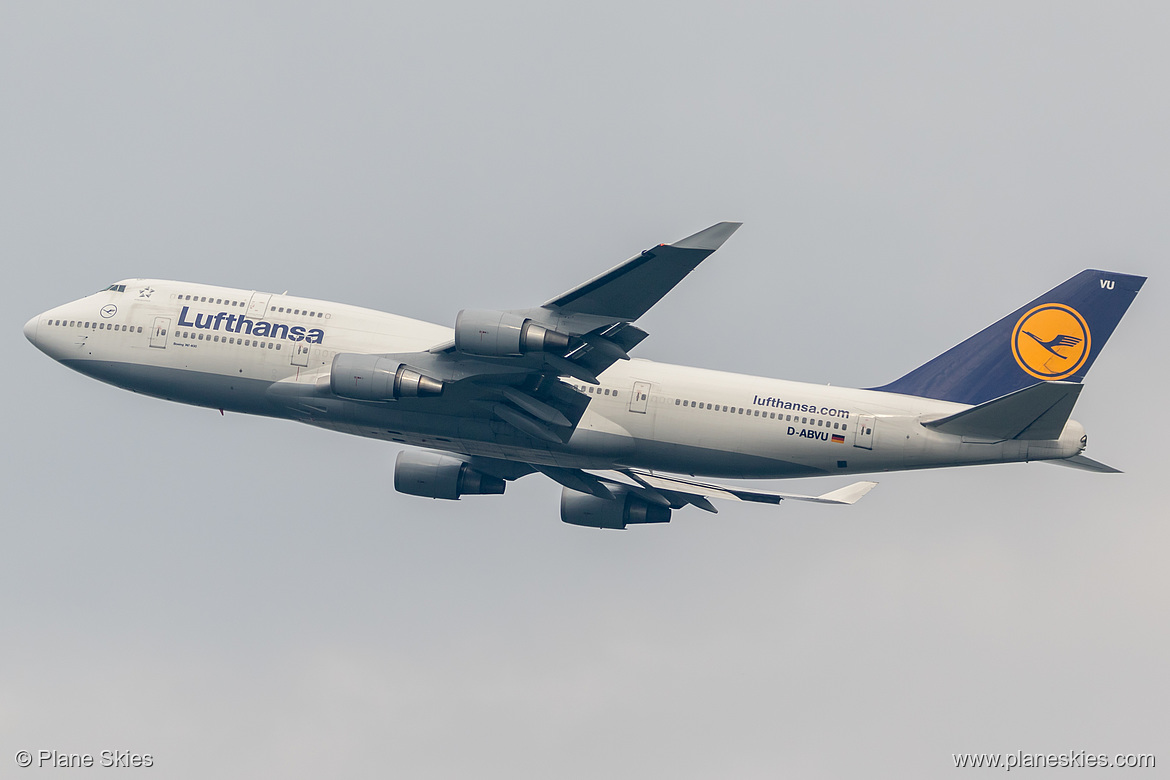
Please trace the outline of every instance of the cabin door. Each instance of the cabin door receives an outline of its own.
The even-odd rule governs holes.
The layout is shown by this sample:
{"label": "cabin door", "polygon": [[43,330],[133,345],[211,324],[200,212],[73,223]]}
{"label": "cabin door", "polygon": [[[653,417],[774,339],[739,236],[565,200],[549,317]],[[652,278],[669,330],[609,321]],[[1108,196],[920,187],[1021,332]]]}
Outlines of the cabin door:
{"label": "cabin door", "polygon": [[854,425],[854,446],[866,449],[872,449],[873,443],[873,430],[876,423],[876,418],[871,415],[859,415]]}
{"label": "cabin door", "polygon": [[265,316],[271,296],[271,293],[253,293],[249,301],[247,312],[247,316],[259,319]]}
{"label": "cabin door", "polygon": [[311,345],[306,341],[292,343],[291,361],[291,365],[296,366],[307,367],[308,363]]}
{"label": "cabin door", "polygon": [[635,382],[633,386],[629,408],[630,412],[645,414],[647,411],[648,401],[651,387],[651,383],[647,382]]}
{"label": "cabin door", "polygon": [[170,318],[164,317],[156,317],[151,331],[150,342],[150,347],[157,348],[166,348],[167,344],[168,333],[170,328]]}

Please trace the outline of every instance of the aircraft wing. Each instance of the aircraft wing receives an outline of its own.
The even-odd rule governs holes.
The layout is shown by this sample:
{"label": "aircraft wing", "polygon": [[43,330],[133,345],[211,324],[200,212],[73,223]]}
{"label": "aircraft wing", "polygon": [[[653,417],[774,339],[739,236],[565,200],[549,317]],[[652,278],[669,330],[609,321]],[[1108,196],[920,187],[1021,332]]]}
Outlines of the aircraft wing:
{"label": "aircraft wing", "polygon": [[[340,354],[334,357],[328,376],[328,393],[353,400],[399,404],[399,409],[484,418],[504,427],[501,437],[567,443],[591,398],[560,378],[568,376],[590,384],[599,384],[598,375],[618,360],[630,359],[628,352],[649,334],[632,324],[734,233],[741,223],[722,222],[672,244],[660,244],[536,308],[519,310],[462,310],[456,318],[454,339],[423,352],[386,354]],[[285,396],[304,395],[298,388],[278,388]]]}
{"label": "aircraft wing", "polygon": [[662,244],[647,250],[602,274],[543,304],[544,308],[565,312],[589,314],[629,321],[636,320],[660,300],[704,259],[718,249],[743,223],[721,222],[672,244]]}
{"label": "aircraft wing", "polygon": [[707,499],[714,498],[728,500],[776,504],[784,500],[794,500],[817,503],[847,505],[854,504],[876,486],[876,482],[860,481],[834,491],[815,496],[744,489],[655,474],[635,469],[628,469],[620,472],[634,481],[643,491],[656,492],[669,499],[674,498],[712,512],[716,511]]}
{"label": "aircraft wing", "polygon": [[689,504],[712,513],[718,512],[709,499],[717,499],[747,502],[778,504],[784,499],[825,504],[853,505],[878,484],[872,481],[859,481],[839,489],[815,496],[745,489],[656,474],[637,469],[612,470],[595,473],[579,469],[528,464],[529,469],[542,473],[567,488],[604,499],[615,498],[615,491],[632,492],[649,503],[677,509]]}

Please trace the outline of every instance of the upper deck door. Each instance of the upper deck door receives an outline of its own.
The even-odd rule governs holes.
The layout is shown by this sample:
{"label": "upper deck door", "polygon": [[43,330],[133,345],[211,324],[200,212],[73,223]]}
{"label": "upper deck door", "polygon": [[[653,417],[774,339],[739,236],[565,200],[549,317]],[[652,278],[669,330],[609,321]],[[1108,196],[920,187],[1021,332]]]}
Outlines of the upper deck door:
{"label": "upper deck door", "polygon": [[635,382],[633,386],[629,408],[630,412],[645,414],[647,410],[648,401],[651,387],[651,383],[647,382]]}
{"label": "upper deck door", "polygon": [[253,293],[249,301],[247,313],[247,317],[252,317],[261,318],[265,316],[271,296],[271,293]]}
{"label": "upper deck door", "polygon": [[155,317],[150,337],[150,347],[159,348],[166,348],[167,344],[168,333],[170,328],[170,318],[164,317]]}
{"label": "upper deck door", "polygon": [[867,449],[872,449],[873,443],[873,432],[876,422],[876,418],[871,415],[859,415],[854,425],[854,446]]}

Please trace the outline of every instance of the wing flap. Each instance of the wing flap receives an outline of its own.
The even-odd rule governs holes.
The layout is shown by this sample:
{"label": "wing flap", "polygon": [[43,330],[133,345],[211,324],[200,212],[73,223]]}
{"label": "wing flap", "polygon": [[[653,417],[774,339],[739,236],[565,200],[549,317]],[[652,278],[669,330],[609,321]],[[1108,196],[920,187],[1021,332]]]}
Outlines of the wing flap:
{"label": "wing flap", "polygon": [[860,481],[839,489],[818,496],[750,490],[652,474],[638,470],[631,469],[626,472],[630,478],[661,491],[666,491],[702,497],[749,502],[777,504],[782,500],[792,500],[828,504],[850,505],[855,503],[879,483],[868,481]]}

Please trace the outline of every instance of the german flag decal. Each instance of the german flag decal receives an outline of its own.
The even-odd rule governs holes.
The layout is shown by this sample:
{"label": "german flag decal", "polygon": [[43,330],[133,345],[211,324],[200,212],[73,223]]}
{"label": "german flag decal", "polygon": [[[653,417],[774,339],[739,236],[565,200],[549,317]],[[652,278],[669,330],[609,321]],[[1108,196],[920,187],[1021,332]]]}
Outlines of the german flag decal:
{"label": "german flag decal", "polygon": [[831,438],[832,443],[844,443],[845,441],[844,436],[839,434],[833,434]]}

